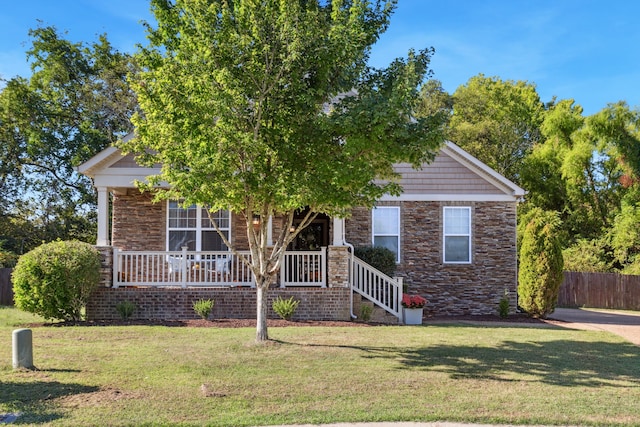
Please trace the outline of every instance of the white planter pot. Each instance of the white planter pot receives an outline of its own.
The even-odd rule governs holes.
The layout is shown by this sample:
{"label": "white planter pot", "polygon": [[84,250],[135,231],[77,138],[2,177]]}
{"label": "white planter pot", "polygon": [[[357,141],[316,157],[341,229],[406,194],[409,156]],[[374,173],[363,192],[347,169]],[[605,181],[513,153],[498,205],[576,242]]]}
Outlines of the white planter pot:
{"label": "white planter pot", "polygon": [[403,319],[405,325],[421,325],[422,323],[423,312],[423,308],[403,308]]}

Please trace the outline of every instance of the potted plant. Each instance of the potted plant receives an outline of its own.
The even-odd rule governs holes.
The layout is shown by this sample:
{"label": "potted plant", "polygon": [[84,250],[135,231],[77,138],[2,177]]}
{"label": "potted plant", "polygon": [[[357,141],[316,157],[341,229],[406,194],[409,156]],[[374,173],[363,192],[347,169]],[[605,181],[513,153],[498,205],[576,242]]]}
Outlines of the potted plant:
{"label": "potted plant", "polygon": [[422,324],[423,310],[428,301],[421,296],[417,295],[413,295],[403,294],[401,303],[403,308],[403,320],[406,325],[418,325]]}

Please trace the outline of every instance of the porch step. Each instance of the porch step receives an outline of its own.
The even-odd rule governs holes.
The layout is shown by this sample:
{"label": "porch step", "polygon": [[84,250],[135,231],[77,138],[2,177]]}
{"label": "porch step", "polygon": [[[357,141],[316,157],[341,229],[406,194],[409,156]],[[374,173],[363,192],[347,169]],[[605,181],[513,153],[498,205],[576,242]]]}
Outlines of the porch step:
{"label": "porch step", "polygon": [[385,310],[379,307],[374,306],[374,308],[371,321],[373,322],[385,324],[397,324],[401,323],[397,317],[389,313]]}
{"label": "porch step", "polygon": [[357,317],[357,321],[363,321],[362,316],[362,307],[365,306],[372,308],[371,316],[368,322],[375,323],[387,324],[392,325],[396,325],[400,323],[399,319],[382,308],[377,306],[370,301],[365,300],[360,296],[354,295],[354,313]]}

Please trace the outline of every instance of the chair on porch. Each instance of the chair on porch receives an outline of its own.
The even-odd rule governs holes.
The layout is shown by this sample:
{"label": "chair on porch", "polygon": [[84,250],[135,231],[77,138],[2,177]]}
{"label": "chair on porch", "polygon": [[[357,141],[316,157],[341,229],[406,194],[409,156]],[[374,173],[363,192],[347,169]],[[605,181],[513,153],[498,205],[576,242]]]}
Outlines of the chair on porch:
{"label": "chair on porch", "polygon": [[172,280],[176,281],[180,281],[182,276],[183,268],[183,262],[182,257],[172,256],[167,256],[168,270],[170,276]]}
{"label": "chair on porch", "polygon": [[230,282],[229,278],[231,271],[231,266],[232,260],[231,256],[227,257],[226,256],[217,258],[210,263],[209,268],[210,280],[213,282]]}

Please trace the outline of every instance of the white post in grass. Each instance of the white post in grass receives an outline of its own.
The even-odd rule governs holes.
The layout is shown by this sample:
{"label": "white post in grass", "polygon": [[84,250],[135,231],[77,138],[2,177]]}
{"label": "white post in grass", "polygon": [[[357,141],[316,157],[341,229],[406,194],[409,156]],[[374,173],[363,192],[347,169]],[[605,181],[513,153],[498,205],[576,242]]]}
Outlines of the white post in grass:
{"label": "white post in grass", "polygon": [[18,329],[13,331],[12,339],[13,349],[13,368],[16,369],[23,368],[30,369],[34,369],[33,362],[32,339],[32,331],[29,329]]}

